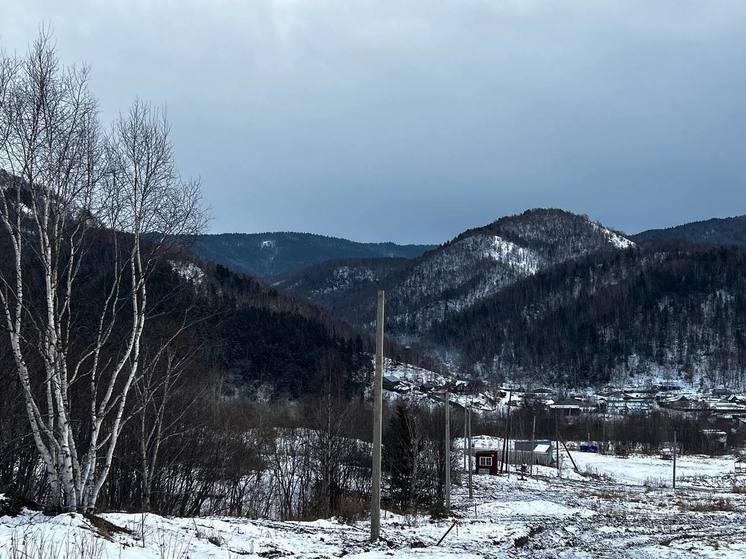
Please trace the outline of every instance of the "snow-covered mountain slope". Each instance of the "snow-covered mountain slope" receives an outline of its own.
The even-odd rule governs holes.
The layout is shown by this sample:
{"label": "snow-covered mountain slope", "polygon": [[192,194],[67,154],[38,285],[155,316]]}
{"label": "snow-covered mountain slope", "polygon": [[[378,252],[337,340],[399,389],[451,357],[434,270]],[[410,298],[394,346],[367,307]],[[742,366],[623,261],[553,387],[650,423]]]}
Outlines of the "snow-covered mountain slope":
{"label": "snow-covered mountain slope", "polygon": [[338,312],[352,323],[359,323],[357,317],[369,303],[369,296],[387,276],[409,264],[409,260],[404,258],[365,258],[326,261],[306,268],[299,272],[295,271],[279,276],[272,281],[273,286],[298,294],[312,303],[322,306],[334,313]]}
{"label": "snow-covered mountain slope", "polygon": [[[373,319],[373,292],[380,288],[387,290],[387,326],[389,332],[405,342],[413,339],[437,322],[474,305],[505,287],[559,263],[599,251],[615,251],[635,247],[634,243],[625,237],[583,216],[556,209],[537,209],[500,219],[486,226],[466,231],[451,241],[414,259],[404,262],[388,262],[389,273],[382,276],[383,267],[379,261],[373,269],[370,262],[360,261],[351,269],[351,261],[326,263],[323,269],[315,268],[295,273],[283,280],[283,286],[333,310],[347,320],[369,326]],[[363,281],[350,281],[353,268]]]}
{"label": "snow-covered mountain slope", "polygon": [[648,243],[633,251],[599,252],[553,266],[496,293],[476,305],[437,324],[419,339],[424,344],[430,344],[431,352],[448,352],[449,361],[464,370],[505,375],[511,378],[530,378],[552,383],[605,383],[614,378],[638,377],[666,371],[685,375],[690,383],[695,376],[726,385],[741,386],[746,360],[743,317],[746,306],[746,280],[742,274],[746,262],[746,250],[738,247],[711,247],[667,248]]}

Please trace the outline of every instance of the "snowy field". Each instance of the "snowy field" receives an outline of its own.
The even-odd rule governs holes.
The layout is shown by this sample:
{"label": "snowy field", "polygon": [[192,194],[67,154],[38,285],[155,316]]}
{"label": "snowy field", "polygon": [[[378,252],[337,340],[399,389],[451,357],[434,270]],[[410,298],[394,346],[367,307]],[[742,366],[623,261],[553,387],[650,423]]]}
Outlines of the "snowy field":
{"label": "snowy field", "polygon": [[[368,522],[346,524],[333,520],[310,522],[255,521],[239,518],[166,519],[155,515],[102,514],[110,525],[73,515],[50,517],[29,510],[14,518],[0,517],[0,558],[153,558],[161,559],[262,557],[272,559],[284,557],[408,557],[511,557],[622,558],[746,557],[746,494],[736,493],[732,458],[683,457],[678,461],[677,492],[670,488],[671,463],[650,457],[632,456],[627,459],[572,452],[581,474],[574,472],[566,456],[559,477],[556,469],[541,468],[538,476],[522,480],[513,472],[509,477],[475,476],[475,500],[468,500],[464,477],[453,487],[454,518],[435,521],[426,516],[406,517],[386,513],[382,523],[382,542],[368,543]],[[455,525],[439,546],[435,545],[455,521]]]}

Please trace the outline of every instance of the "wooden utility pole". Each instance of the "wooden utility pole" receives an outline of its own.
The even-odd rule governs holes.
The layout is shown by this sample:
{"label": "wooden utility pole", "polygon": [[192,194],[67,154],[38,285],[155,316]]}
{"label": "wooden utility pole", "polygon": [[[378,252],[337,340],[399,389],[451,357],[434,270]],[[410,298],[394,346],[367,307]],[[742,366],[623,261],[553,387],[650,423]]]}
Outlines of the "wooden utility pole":
{"label": "wooden utility pole", "polygon": [[580,472],[565,442],[562,440],[561,442],[571,462],[576,473],[580,473]]}
{"label": "wooden utility pole", "polygon": [[468,479],[469,495],[469,499],[473,499],[472,459],[472,439],[471,416],[471,406],[468,407],[467,414],[467,424],[468,456]]}
{"label": "wooden utility pole", "polygon": [[383,290],[379,290],[377,297],[376,349],[375,364],[375,372],[373,390],[374,401],[373,406],[373,449],[371,504],[371,541],[377,541],[380,537],[380,513],[381,491],[381,458],[382,436],[382,388],[383,366],[384,336],[384,312],[385,296]]}
{"label": "wooden utility pole", "polygon": [[674,492],[676,488],[676,473],[677,447],[677,435],[674,429],[673,438],[673,469],[672,486]]}
{"label": "wooden utility pole", "polygon": [[445,507],[447,511],[450,511],[450,490],[451,492],[450,483],[451,474],[450,451],[450,415],[449,392],[446,390],[444,399],[445,405],[445,453],[444,451],[445,459]]}

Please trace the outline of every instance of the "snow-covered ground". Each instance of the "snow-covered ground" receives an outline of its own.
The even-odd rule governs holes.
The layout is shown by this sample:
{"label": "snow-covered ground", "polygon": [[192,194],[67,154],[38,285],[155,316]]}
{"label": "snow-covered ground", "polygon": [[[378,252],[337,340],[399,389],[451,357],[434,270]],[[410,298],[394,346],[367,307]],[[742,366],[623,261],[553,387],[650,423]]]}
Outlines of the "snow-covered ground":
{"label": "snow-covered ground", "polygon": [[[635,456],[620,458],[575,452],[571,453],[583,475],[575,473],[566,455],[559,475],[554,468],[539,468],[539,475],[522,480],[514,472],[509,476],[474,476],[474,500],[469,500],[463,472],[452,489],[453,518],[435,521],[424,515],[405,517],[386,512],[382,522],[382,542],[368,543],[368,522],[345,523],[334,519],[311,522],[281,522],[235,518],[165,518],[153,515],[111,513],[101,515],[114,526],[96,525],[77,514],[45,517],[42,513],[27,511],[16,517],[0,517],[0,557],[164,559],[263,557],[352,557],[356,558],[405,557],[456,557],[623,558],[746,557],[746,495],[734,492],[733,459],[682,456],[677,464],[677,492],[670,488],[671,463],[653,457]],[[479,445],[486,448],[491,442],[481,437]],[[440,545],[436,543],[456,523]]]}

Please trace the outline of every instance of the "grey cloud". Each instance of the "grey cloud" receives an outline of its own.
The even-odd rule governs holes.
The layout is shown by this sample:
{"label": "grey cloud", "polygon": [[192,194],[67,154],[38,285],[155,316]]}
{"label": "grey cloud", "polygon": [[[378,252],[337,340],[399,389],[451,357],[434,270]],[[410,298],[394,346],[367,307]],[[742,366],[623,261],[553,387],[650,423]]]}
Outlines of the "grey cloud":
{"label": "grey cloud", "polygon": [[91,62],[95,88],[107,119],[139,96],[168,106],[182,169],[202,177],[215,218],[214,231],[304,230],[367,240],[438,243],[461,230],[533,206],[557,206],[581,212],[628,232],[706,217],[746,213],[742,136],[746,123],[746,33],[746,3],[732,1],[559,1],[395,0],[111,1],[27,1],[0,8],[0,44],[7,50],[23,50],[42,22],[52,23],[63,60]]}

